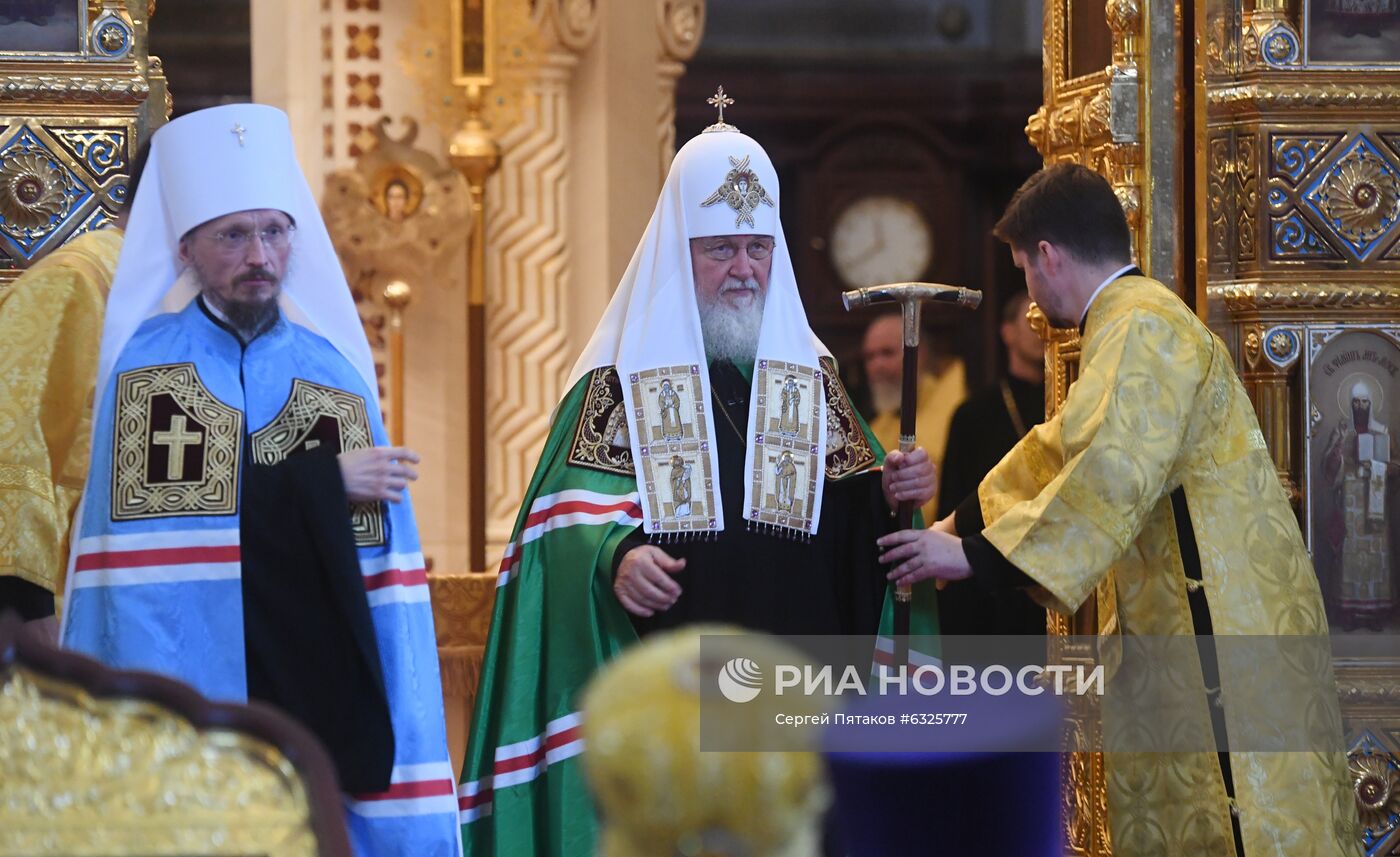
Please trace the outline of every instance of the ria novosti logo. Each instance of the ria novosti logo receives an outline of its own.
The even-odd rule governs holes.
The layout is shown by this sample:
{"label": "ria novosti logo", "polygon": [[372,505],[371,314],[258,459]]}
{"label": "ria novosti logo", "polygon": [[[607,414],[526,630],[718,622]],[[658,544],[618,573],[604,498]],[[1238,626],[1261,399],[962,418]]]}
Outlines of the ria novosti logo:
{"label": "ria novosti logo", "polygon": [[[1013,674],[1011,667],[993,664],[980,671],[972,665],[956,664],[948,667],[935,663],[922,665],[910,672],[908,668],[879,667],[866,676],[854,665],[848,665],[838,674],[833,666],[778,664],[774,666],[776,696],[794,694],[810,696],[876,695],[968,696],[973,695],[1002,696],[1015,691],[1024,696],[1038,696],[1049,691],[1055,695],[1104,695],[1105,667],[1101,663],[1086,671],[1086,665],[1025,665]],[[718,685],[723,696],[731,702],[746,703],[756,698],[763,688],[764,670],[750,658],[736,657],[726,662],[718,672]]]}
{"label": "ria novosti logo", "polygon": [[734,703],[746,703],[756,698],[762,688],[762,670],[752,659],[737,657],[728,661],[721,669],[718,676],[719,689],[725,698]]}

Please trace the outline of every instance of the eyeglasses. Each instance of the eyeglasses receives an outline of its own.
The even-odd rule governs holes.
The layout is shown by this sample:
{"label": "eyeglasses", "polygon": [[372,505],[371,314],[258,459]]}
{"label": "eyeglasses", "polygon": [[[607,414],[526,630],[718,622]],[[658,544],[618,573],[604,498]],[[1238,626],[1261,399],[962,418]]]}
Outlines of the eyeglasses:
{"label": "eyeglasses", "polygon": [[[730,261],[738,254],[738,249],[732,242],[722,241],[717,243],[704,245],[703,252],[707,257],[716,261]],[[774,245],[770,239],[756,239],[749,242],[745,248],[749,258],[755,261],[761,261],[769,257],[773,251]]]}
{"label": "eyeglasses", "polygon": [[262,241],[264,247],[270,250],[281,250],[288,246],[295,228],[291,225],[285,226],[275,225],[256,230],[233,228],[212,233],[206,235],[216,243],[221,251],[231,255],[246,252],[255,236]]}

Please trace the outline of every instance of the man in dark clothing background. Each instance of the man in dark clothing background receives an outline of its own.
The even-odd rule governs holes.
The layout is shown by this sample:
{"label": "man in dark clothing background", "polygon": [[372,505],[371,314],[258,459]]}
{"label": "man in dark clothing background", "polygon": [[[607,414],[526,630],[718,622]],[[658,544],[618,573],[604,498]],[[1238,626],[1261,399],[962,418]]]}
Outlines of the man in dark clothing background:
{"label": "man in dark clothing background", "polygon": [[[975,492],[982,479],[1031,427],[1045,420],[1044,351],[1042,339],[1033,331],[1027,318],[1031,299],[1022,291],[1003,302],[1000,334],[1007,353],[1007,373],[994,385],[976,393],[959,406],[952,417],[940,475],[938,521],[953,513],[959,501]],[[969,581],[953,581],[939,593],[940,631],[946,635],[1000,634],[1044,634],[1046,627],[1045,611],[1019,589],[993,595]]]}

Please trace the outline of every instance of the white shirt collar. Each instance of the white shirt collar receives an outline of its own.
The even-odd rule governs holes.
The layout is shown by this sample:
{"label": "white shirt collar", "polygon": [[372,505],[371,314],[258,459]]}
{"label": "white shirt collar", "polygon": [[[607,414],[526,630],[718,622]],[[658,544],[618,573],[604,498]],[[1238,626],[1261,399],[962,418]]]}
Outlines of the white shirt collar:
{"label": "white shirt collar", "polygon": [[231,326],[231,323],[226,315],[211,301],[205,299],[200,294],[199,299],[203,307],[212,315],[220,321]]}
{"label": "white shirt collar", "polygon": [[1095,300],[1104,289],[1112,282],[1135,268],[1135,264],[1129,264],[1124,266],[1108,276],[1105,280],[1103,280],[1091,294],[1080,319],[1080,327],[1083,327],[1090,308]]}

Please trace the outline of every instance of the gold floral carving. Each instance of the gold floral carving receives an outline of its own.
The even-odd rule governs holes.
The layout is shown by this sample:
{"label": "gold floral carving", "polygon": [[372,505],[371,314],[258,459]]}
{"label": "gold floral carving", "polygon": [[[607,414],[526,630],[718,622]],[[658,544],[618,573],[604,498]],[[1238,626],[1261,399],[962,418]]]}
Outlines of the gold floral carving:
{"label": "gold floral carving", "polygon": [[0,209],[4,214],[4,223],[0,225],[0,230],[17,237],[31,238],[53,231],[62,221],[71,206],[70,192],[74,182],[71,174],[54,163],[49,156],[36,151],[0,157]]}
{"label": "gold floral carving", "polygon": [[1353,788],[1362,827],[1378,831],[1392,827],[1391,816],[1400,811],[1400,770],[1395,759],[1385,754],[1351,754],[1349,765],[1353,783]]}
{"label": "gold floral carving", "polygon": [[[123,202],[117,186],[126,184],[122,175],[141,140],[168,118],[168,95],[159,62],[145,55],[147,19],[133,20],[127,12],[125,0],[100,0],[86,18],[97,31],[86,39],[88,48],[102,51],[107,28],[120,30],[126,45],[118,45],[119,57],[94,61],[75,53],[71,59],[51,58],[10,62],[0,73],[0,101],[12,108],[0,126],[7,136],[24,126],[48,149],[60,171],[71,170],[76,181],[94,193],[64,193],[60,178],[37,163],[17,164],[24,147],[11,146],[0,196],[0,214],[14,246],[0,257],[0,293],[28,267],[72,237],[110,222]],[[91,157],[55,140],[59,128],[119,138],[114,148],[103,143],[91,149],[98,157]],[[28,236],[16,237],[20,221],[27,223]],[[117,156],[104,168],[100,161],[108,155]],[[76,50],[80,34],[74,32]]]}
{"label": "gold floral carving", "polygon": [[1261,2],[1245,13],[1241,36],[1241,54],[1245,68],[1257,67],[1267,69],[1297,64],[1300,41],[1296,27],[1283,8],[1270,8],[1269,2]]}
{"label": "gold floral carving", "polygon": [[1138,177],[1142,160],[1142,147],[1135,143],[1116,145],[1112,147],[1108,161],[1108,176],[1124,213],[1136,245],[1140,247],[1142,243],[1143,207],[1142,191]]}
{"label": "gold floral carving", "polygon": [[1312,82],[1293,79],[1288,81],[1247,83],[1209,88],[1207,96],[1212,112],[1222,110],[1237,114],[1243,114],[1303,108],[1400,108],[1400,89],[1392,85],[1363,82]]}
{"label": "gold floral carving", "polygon": [[1235,225],[1236,231],[1238,258],[1242,261],[1254,260],[1256,253],[1255,230],[1255,214],[1259,201],[1256,139],[1256,134],[1241,134],[1236,141],[1235,148],[1234,171],[1238,204],[1238,217]]}
{"label": "gold floral carving", "polygon": [[0,749],[0,782],[0,857],[61,854],[77,857],[158,857],[162,855],[267,855],[271,857],[311,857],[317,853],[306,790],[292,764],[274,747],[243,735],[217,730],[201,732],[183,718],[146,701],[94,698],[75,687],[16,668],[0,676]]}
{"label": "gold floral carving", "polygon": [[7,103],[27,103],[60,99],[72,103],[138,102],[146,100],[151,91],[151,85],[140,76],[106,77],[56,74],[52,75],[0,75],[0,95]]}
{"label": "gold floral carving", "polygon": [[1244,354],[1247,364],[1252,368],[1257,367],[1262,351],[1261,332],[1257,329],[1251,329],[1245,334],[1244,341]]}
{"label": "gold floral carving", "polygon": [[1317,282],[1235,282],[1210,285],[1208,292],[1211,299],[1223,301],[1227,310],[1232,313],[1262,310],[1308,310],[1331,309],[1364,310],[1395,309],[1400,306],[1400,286],[1379,283]]}
{"label": "gold floral carving", "polygon": [[1357,148],[1343,157],[1326,175],[1319,190],[1319,207],[1340,235],[1353,243],[1368,243],[1387,231],[1400,213],[1400,179],[1378,157],[1365,148]]}
{"label": "gold floral carving", "polygon": [[1344,706],[1351,707],[1366,705],[1390,707],[1400,704],[1400,685],[1394,681],[1394,675],[1364,678],[1353,680],[1339,680],[1339,696]]}
{"label": "gold floral carving", "polygon": [[1084,104],[1082,122],[1081,126],[1084,139],[1091,140],[1099,140],[1104,139],[1110,134],[1111,108],[1111,98],[1108,89],[1104,88],[1094,93]]}
{"label": "gold floral carving", "polygon": [[1210,138],[1207,145],[1207,221],[1209,225],[1209,261],[1214,262],[1229,262],[1232,243],[1230,235],[1234,219],[1229,215],[1234,203],[1230,178],[1233,168],[1230,136],[1218,135]]}
{"label": "gold floral carving", "polygon": [[497,574],[434,574],[428,577],[433,609],[444,697],[450,704],[461,701],[468,716],[472,710],[493,611]]}
{"label": "gold floral carving", "polygon": [[1108,24],[1115,40],[1114,57],[1114,65],[1135,64],[1137,52],[1138,33],[1141,28],[1141,8],[1139,0],[1108,0],[1105,9]]}

